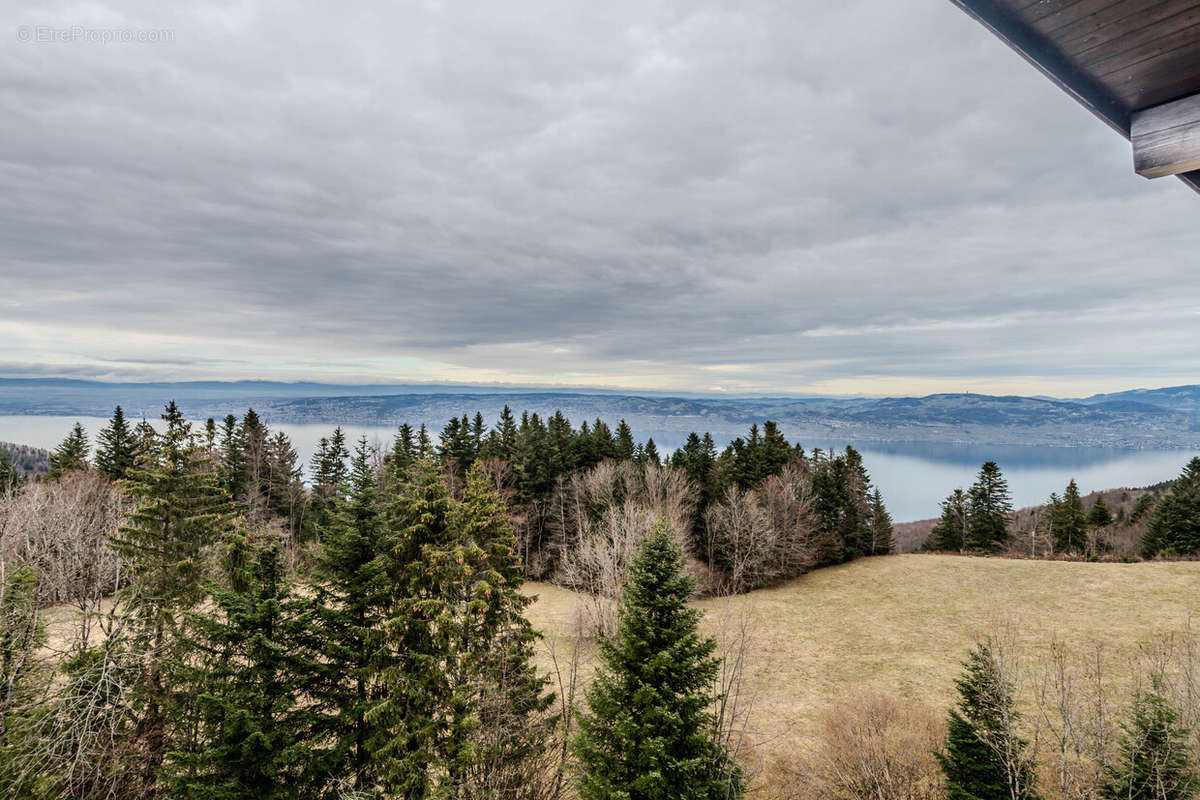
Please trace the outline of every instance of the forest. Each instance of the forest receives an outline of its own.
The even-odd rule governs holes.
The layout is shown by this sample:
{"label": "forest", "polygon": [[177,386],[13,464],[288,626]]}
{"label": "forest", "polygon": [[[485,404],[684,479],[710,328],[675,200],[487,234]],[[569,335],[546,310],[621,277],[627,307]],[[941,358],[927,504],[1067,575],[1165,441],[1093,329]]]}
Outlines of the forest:
{"label": "forest", "polygon": [[[93,443],[78,424],[50,455],[47,475],[27,481],[8,468],[0,511],[0,784],[7,796],[37,798],[740,798],[881,798],[1194,797],[1198,789],[1195,722],[1200,705],[1178,693],[1178,660],[1162,661],[1135,690],[1126,718],[1104,717],[1092,733],[1066,732],[1057,762],[1029,739],[1010,648],[1002,636],[982,638],[964,661],[959,704],[940,720],[917,713],[897,699],[863,695],[823,723],[817,749],[766,771],[742,749],[749,729],[737,702],[746,650],[730,651],[704,628],[694,598],[740,595],[826,567],[895,550],[891,519],[856,450],[806,452],[767,421],[718,451],[710,435],[694,434],[673,454],[636,440],[628,426],[506,412],[490,427],[479,414],[452,419],[435,438],[426,428],[401,425],[387,449],[332,431],[303,470],[291,443],[253,413],[192,425],[172,402],[157,426],[127,421],[119,406]],[[962,517],[945,515],[935,541],[965,552],[1000,552],[1017,545],[1004,477],[990,461],[966,496]],[[529,620],[528,580],[552,581],[579,597],[575,653],[544,656],[542,636]],[[1146,540],[1188,553],[1175,528],[1193,523],[1200,463],[1194,462],[1140,514],[1151,518]],[[1083,719],[1083,700],[1062,682],[1044,685],[1037,720]],[[581,673],[579,647],[595,652],[596,669]]]}

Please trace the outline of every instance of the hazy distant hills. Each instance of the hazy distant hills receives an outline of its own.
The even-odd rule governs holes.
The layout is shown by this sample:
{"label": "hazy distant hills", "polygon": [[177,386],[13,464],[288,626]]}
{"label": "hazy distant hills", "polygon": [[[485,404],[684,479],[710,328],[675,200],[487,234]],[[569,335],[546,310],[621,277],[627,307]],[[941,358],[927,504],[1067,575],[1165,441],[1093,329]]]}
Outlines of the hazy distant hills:
{"label": "hazy distant hills", "polygon": [[133,416],[157,416],[165,400],[175,399],[191,418],[241,413],[250,405],[270,422],[391,426],[403,421],[440,427],[450,416],[481,411],[491,422],[503,406],[546,414],[561,410],[574,422],[599,417],[611,422],[624,417],[640,437],[653,436],[669,447],[678,443],[690,431],[711,431],[719,440],[743,433],[751,422],[776,419],[790,437],[817,444],[849,441],[1083,445],[1135,447],[1200,447],[1200,385],[1131,391],[1072,400],[969,394],[941,394],[909,398],[668,396],[655,394],[626,395],[619,392],[450,386],[345,386],[309,383],[240,382],[150,383],[107,383],[51,379],[0,379],[0,414],[107,416],[118,402]]}

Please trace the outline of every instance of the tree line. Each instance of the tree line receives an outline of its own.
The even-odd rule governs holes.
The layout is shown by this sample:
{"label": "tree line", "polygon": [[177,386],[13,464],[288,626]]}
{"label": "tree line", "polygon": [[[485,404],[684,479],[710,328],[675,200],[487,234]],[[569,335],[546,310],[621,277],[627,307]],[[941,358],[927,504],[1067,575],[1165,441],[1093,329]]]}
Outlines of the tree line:
{"label": "tree line", "polygon": [[[789,442],[772,420],[718,450],[711,434],[691,434],[681,448],[663,456],[652,438],[640,443],[624,419],[614,429],[600,419],[574,426],[560,411],[544,419],[536,413],[515,414],[506,406],[492,426],[478,413],[452,418],[436,436],[423,425],[400,424],[389,447],[378,449],[367,441],[349,442],[340,426],[320,439],[305,472],[287,435],[271,429],[251,408],[242,418],[208,419],[197,433],[197,444],[209,454],[221,484],[251,527],[271,527],[297,546],[318,540],[351,494],[353,463],[362,450],[384,491],[393,475],[423,461],[432,462],[454,487],[475,467],[485,473],[504,501],[516,533],[525,578],[551,580],[612,598],[622,582],[631,547],[646,537],[657,518],[666,517],[702,583],[701,592],[745,591],[828,564],[895,551],[892,522],[878,487],[873,487],[860,454],[850,446],[841,452],[804,449]],[[91,467],[116,481],[124,479],[155,431],[146,421],[132,425],[119,406],[99,435],[91,463],[87,433],[79,423],[50,455],[50,476]]]}
{"label": "tree line", "polygon": [[942,513],[924,544],[924,550],[991,553],[1010,551],[1033,557],[1137,558],[1190,557],[1200,554],[1200,457],[1190,459],[1177,479],[1138,492],[1134,502],[1129,491],[1120,492],[1115,513],[1101,493],[1087,506],[1075,480],[1071,478],[1061,494],[1053,492],[1045,504],[1030,510],[1022,520],[1015,516],[1007,483],[996,463],[989,461],[982,465],[975,483],[966,490],[956,488],[941,504]]}
{"label": "tree line", "polygon": [[[363,440],[350,459],[345,495],[331,507],[299,568],[284,563],[284,531],[249,526],[209,448],[208,431],[196,434],[172,402],[163,415],[162,433],[135,430],[136,451],[121,480],[130,508],[105,544],[123,564],[115,605],[97,601],[80,613],[73,637],[54,660],[43,657],[47,640],[35,564],[23,564],[0,577],[0,784],[10,797],[332,798],[369,797],[554,800],[573,788],[581,798],[670,797],[727,800],[742,797],[744,779],[723,744],[716,642],[698,632],[699,612],[687,607],[696,587],[674,533],[660,522],[639,545],[629,565],[615,633],[601,641],[601,666],[579,706],[558,694],[533,660],[538,636],[526,618],[519,549],[504,503],[481,465],[472,465],[455,481],[430,457],[377,469]],[[62,447],[55,452],[60,481],[72,474]],[[111,450],[97,460],[111,467]]]}

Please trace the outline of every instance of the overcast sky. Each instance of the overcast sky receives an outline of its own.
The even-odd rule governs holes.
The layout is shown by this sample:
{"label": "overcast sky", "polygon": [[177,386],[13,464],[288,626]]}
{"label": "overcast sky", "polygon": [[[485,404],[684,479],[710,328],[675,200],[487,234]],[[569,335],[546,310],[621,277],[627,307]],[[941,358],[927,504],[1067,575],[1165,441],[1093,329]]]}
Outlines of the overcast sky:
{"label": "overcast sky", "polygon": [[[1200,198],[1177,180],[1135,177],[1127,144],[946,0],[729,2],[269,3],[16,3],[6,0],[8,26],[0,53],[0,374],[134,379],[262,378],[378,382],[442,381],[570,384],[653,389],[901,394],[960,390],[1068,395],[1200,381]],[[91,42],[104,29],[158,41]]]}

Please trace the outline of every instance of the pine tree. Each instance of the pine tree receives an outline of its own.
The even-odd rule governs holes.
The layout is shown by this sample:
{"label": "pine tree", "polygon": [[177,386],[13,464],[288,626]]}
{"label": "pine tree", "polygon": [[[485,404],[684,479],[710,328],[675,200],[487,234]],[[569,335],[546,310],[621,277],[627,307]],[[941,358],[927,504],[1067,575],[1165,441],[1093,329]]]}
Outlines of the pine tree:
{"label": "pine tree", "polygon": [[937,757],[945,777],[949,800],[1033,800],[1037,798],[1034,767],[1026,752],[1026,742],[1018,736],[1015,726],[1019,718],[1014,706],[1012,688],[1002,670],[991,642],[986,641],[976,646],[964,663],[965,673],[955,682],[961,699],[950,713],[945,748]]}
{"label": "pine tree", "polygon": [[757,477],[759,481],[771,476],[779,474],[792,458],[793,454],[792,449],[775,421],[767,420],[763,428],[761,463],[760,473]]}
{"label": "pine tree", "polygon": [[25,565],[10,570],[0,585],[0,789],[10,788],[9,753],[22,732],[23,724],[30,721],[35,701],[48,678],[38,659],[38,651],[46,642],[45,627],[41,619],[38,599],[39,573],[33,566]]}
{"label": "pine tree", "polygon": [[447,698],[449,694],[448,676],[444,669],[446,648],[442,633],[449,630],[450,605],[429,558],[451,540],[446,521],[450,501],[436,466],[426,459],[415,466],[412,477],[388,508],[389,548],[384,560],[386,581],[395,598],[385,629],[387,651],[395,656],[378,672],[386,688],[367,716],[369,722],[387,733],[386,740],[373,751],[382,764],[382,784],[390,794],[402,797],[422,798],[430,796]]}
{"label": "pine tree", "polygon": [[179,700],[171,706],[174,727],[193,732],[196,747],[169,755],[164,772],[173,797],[200,800],[279,800],[312,796],[322,781],[322,759],[314,754],[319,736],[317,712],[309,706],[322,666],[311,654],[305,643],[311,629],[312,604],[293,597],[278,545],[253,543],[247,534],[234,539],[226,555],[226,585],[210,584],[212,611],[188,613],[190,632],[181,640],[181,655],[168,675]]}
{"label": "pine tree", "polygon": [[1109,526],[1113,523],[1113,516],[1102,496],[1098,496],[1089,513],[1088,518],[1088,524],[1094,528],[1101,528]]}
{"label": "pine tree", "polygon": [[511,464],[516,459],[517,438],[517,426],[510,407],[506,404],[501,413],[498,426],[499,442],[499,449],[498,456]]}
{"label": "pine tree", "polygon": [[661,466],[662,461],[657,447],[652,437],[646,440],[643,457],[644,464],[652,464],[655,466]]}
{"label": "pine tree", "polygon": [[1195,457],[1186,465],[1182,474],[1154,507],[1154,512],[1143,540],[1143,556],[1149,558],[1159,555],[1187,556],[1200,551],[1200,457]]}
{"label": "pine tree", "polygon": [[579,793],[584,800],[711,800],[742,797],[742,777],[718,741],[714,716],[708,711],[720,665],[714,640],[698,634],[700,612],[687,606],[696,584],[684,571],[681,551],[665,524],[660,523],[635,557],[623,593],[616,637],[600,640],[601,667],[586,693],[588,712],[582,715],[575,750],[580,764]]}
{"label": "pine tree", "polygon": [[73,470],[85,470],[89,468],[88,459],[89,447],[87,433],[80,423],[76,422],[68,435],[49,456],[50,468],[48,477],[53,478],[61,477],[65,472]]}
{"label": "pine tree", "polygon": [[1180,723],[1178,714],[1161,694],[1161,682],[1156,678],[1151,691],[1138,693],[1135,697],[1128,721],[1122,723],[1123,735],[1120,742],[1118,759],[1106,768],[1106,779],[1099,795],[1105,800],[1191,800],[1200,794],[1200,783],[1194,750],[1188,730]]}
{"label": "pine tree", "polygon": [[95,467],[113,480],[123,480],[134,465],[137,453],[137,436],[126,420],[122,408],[118,404],[108,425],[100,431],[95,456]]}
{"label": "pine tree", "polygon": [[146,655],[136,689],[138,720],[136,735],[145,749],[140,768],[147,793],[152,790],[167,744],[163,705],[168,693],[161,676],[164,662],[174,657],[182,611],[194,607],[203,597],[202,583],[206,550],[232,531],[232,505],[214,468],[193,442],[190,426],[172,400],[162,416],[167,426],[150,455],[143,455],[128,477],[126,488],[136,507],[110,542],[119,555],[128,560],[131,580],[122,597],[139,622],[138,638]]}
{"label": "pine tree", "polygon": [[1007,484],[996,462],[988,461],[983,464],[975,483],[968,492],[968,516],[969,524],[968,545],[973,549],[994,553],[1007,545],[1009,537],[1008,524],[1010,515],[1013,510]]}
{"label": "pine tree", "polygon": [[322,544],[317,557],[315,636],[327,662],[335,666],[319,691],[323,703],[331,710],[327,733],[334,742],[330,756],[335,774],[356,791],[364,791],[378,782],[377,768],[372,755],[384,736],[379,726],[368,719],[368,712],[380,700],[379,672],[387,665],[383,629],[392,612],[392,590],[386,570],[388,534],[365,436],[358,442],[351,468],[349,497],[318,535]]}
{"label": "pine tree", "polygon": [[635,444],[631,429],[625,420],[621,419],[616,430],[615,455],[616,460],[621,461],[633,460]]}
{"label": "pine tree", "polygon": [[233,413],[224,418],[221,431],[220,460],[219,470],[224,487],[231,497],[238,498],[242,496],[245,479],[245,446],[242,429]]}
{"label": "pine tree", "polygon": [[922,549],[937,551],[954,551],[963,552],[967,549],[969,541],[969,501],[966,493],[960,488],[954,490],[941,504],[942,512],[941,517],[930,534]]}
{"label": "pine tree", "polygon": [[443,547],[426,549],[426,563],[441,585],[440,598],[448,603],[441,621],[444,645],[443,668],[447,676],[445,726],[435,745],[436,762],[430,765],[442,797],[477,800],[517,797],[537,776],[553,722],[546,713],[553,700],[532,662],[537,635],[522,612],[533,600],[520,592],[522,577],[516,541],[502,503],[480,470],[470,471],[461,501],[452,501],[448,513],[449,538]]}
{"label": "pine tree", "polygon": [[390,479],[397,482],[414,462],[417,458],[415,450],[414,431],[409,424],[405,423],[400,425],[394,437],[392,449],[385,460]]}
{"label": "pine tree", "polygon": [[1052,507],[1052,522],[1055,538],[1055,551],[1066,553],[1082,551],[1086,543],[1087,519],[1076,482],[1072,479],[1068,484],[1060,501]]}
{"label": "pine tree", "polygon": [[20,485],[23,481],[23,477],[21,472],[14,463],[9,454],[7,447],[0,443],[0,498],[2,498],[6,492],[10,491]]}
{"label": "pine tree", "polygon": [[870,498],[870,507],[869,511],[871,532],[870,539],[869,555],[885,555],[895,552],[895,542],[892,519],[884,504],[880,489],[875,487]]}

